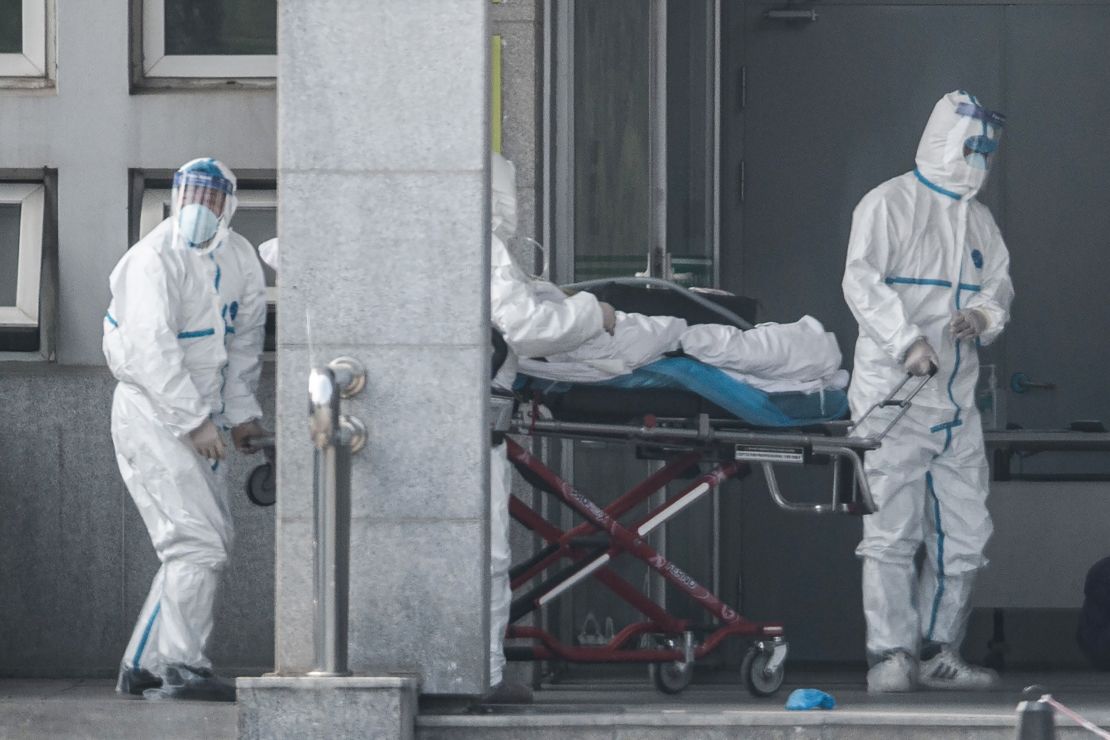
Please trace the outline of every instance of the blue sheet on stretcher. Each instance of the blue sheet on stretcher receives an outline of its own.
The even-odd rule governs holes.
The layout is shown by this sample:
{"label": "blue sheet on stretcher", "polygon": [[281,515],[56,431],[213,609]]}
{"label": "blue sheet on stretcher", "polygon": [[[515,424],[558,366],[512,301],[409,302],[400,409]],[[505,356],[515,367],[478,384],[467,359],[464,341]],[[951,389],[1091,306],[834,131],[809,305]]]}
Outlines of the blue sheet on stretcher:
{"label": "blue sheet on stretcher", "polygon": [[[848,403],[845,391],[833,389],[812,393],[783,393],[769,394],[740,381],[717,368],[687,357],[672,357],[662,359],[640,368],[629,374],[588,386],[643,390],[658,389],[676,389],[694,393],[752,425],[764,427],[799,427],[843,418],[847,414]],[[530,387],[551,393],[570,390],[572,383],[525,378]]]}

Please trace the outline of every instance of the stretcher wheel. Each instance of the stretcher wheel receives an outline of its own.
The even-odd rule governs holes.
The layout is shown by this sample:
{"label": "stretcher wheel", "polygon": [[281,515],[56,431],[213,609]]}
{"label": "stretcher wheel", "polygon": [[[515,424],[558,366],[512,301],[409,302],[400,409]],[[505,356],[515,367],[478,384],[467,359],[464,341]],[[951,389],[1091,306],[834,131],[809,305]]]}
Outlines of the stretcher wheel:
{"label": "stretcher wheel", "polygon": [[780,664],[776,670],[769,673],[765,670],[772,653],[752,647],[746,654],[741,667],[744,683],[749,692],[756,697],[769,697],[776,693],[782,686],[785,676],[785,664]]}
{"label": "stretcher wheel", "polygon": [[655,687],[662,693],[673,695],[679,694],[689,686],[692,680],[693,672],[693,663],[687,663],[679,661],[649,664],[649,675]]}
{"label": "stretcher wheel", "polygon": [[249,500],[257,506],[266,507],[273,505],[276,501],[276,476],[272,462],[266,462],[256,467],[249,475],[246,486],[246,490]]}

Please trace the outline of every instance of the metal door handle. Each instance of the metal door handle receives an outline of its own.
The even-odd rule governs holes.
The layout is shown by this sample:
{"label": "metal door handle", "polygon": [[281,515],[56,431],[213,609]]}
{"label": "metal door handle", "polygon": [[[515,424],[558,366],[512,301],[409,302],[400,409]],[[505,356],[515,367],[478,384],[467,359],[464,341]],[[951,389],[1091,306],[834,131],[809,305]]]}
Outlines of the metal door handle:
{"label": "metal door handle", "polygon": [[771,20],[793,22],[802,21],[811,22],[815,22],[818,18],[816,10],[812,9],[807,10],[795,9],[779,9],[775,10],[769,10],[764,14],[764,18]]}

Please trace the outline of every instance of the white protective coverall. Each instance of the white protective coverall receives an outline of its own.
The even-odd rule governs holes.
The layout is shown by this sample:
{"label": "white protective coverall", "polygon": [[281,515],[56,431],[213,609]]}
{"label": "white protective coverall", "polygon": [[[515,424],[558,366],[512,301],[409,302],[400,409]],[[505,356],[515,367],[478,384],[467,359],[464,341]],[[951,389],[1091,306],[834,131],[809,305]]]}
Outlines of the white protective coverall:
{"label": "white protective coverall", "polygon": [[[1003,118],[980,108],[972,96],[954,91],[937,102],[919,144],[915,170],[890,180],[868,193],[854,211],[843,284],[844,296],[860,327],[849,397],[854,419],[887,395],[906,374],[902,363],[911,344],[924,337],[940,358],[938,371],[879,449],[866,455],[866,471],[879,511],[864,518],[863,538],[856,551],[863,563],[863,603],[867,626],[867,652],[872,664],[898,650],[916,656],[920,638],[959,649],[967,617],[969,595],[976,571],[987,563],[982,553],[993,529],[987,509],[988,471],[980,419],[974,399],[979,367],[977,344],[990,344],[1008,322],[1013,290],[1008,273],[1009,257],[1000,232],[989,210],[974,198],[986,179],[986,159],[968,148],[986,136],[996,141]],[[956,341],[949,325],[957,310],[976,308],[986,320],[978,339]],[[895,411],[878,410],[857,434],[875,434]],[[927,552],[920,578],[915,574],[914,555],[923,540]]]}
{"label": "white protective coverall", "polygon": [[[520,356],[543,356],[571,350],[587,340],[603,332],[603,315],[598,299],[585,291],[567,299],[556,285],[528,277],[513,261],[506,243],[516,230],[516,186],[514,165],[499,154],[493,154],[491,165],[491,227],[491,320],[507,342],[509,353],[494,381],[496,388],[511,388]],[[508,573],[511,563],[509,501],[511,485],[511,468],[503,442],[491,450],[490,460],[491,524],[491,568],[490,683],[495,686],[501,682],[505,662],[503,644],[511,607],[511,590]],[[557,293],[561,300],[551,300]]]}
{"label": "white protective coverall", "polygon": [[[104,323],[103,349],[110,369],[119,382],[114,394],[111,429],[121,475],[143,519],[161,563],[123,658],[123,667],[163,675],[166,667],[177,663],[206,670],[211,664],[204,651],[213,625],[213,603],[220,572],[227,560],[233,533],[223,464],[200,457],[190,443],[189,434],[209,418],[225,429],[263,416],[254,394],[259,380],[266,308],[263,273],[250,242],[226,227],[234,210],[234,196],[216,237],[203,249],[190,248],[179,236],[174,217],[165,220],[125,254],[109,277],[112,299]],[[233,183],[235,176],[220,166]]]}

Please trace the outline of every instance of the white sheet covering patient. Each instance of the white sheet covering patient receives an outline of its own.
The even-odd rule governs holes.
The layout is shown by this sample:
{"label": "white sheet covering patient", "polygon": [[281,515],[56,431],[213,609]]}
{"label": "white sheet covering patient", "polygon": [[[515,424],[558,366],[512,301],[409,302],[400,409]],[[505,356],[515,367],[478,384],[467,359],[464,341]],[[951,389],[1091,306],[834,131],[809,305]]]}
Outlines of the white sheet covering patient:
{"label": "white sheet covering patient", "polygon": [[[809,315],[789,324],[766,323],[746,331],[723,324],[702,324],[690,326],[681,317],[653,316],[618,311],[614,334],[599,334],[570,351],[548,355],[545,360],[520,358],[520,371],[535,377],[570,382],[599,382],[624,375],[664,357],[666,353],[681,350],[688,356],[723,370],[738,380],[768,392],[815,391],[830,387],[845,388],[849,375],[840,368],[842,358],[834,334],[825,331],[819,321]],[[550,286],[542,292],[544,299],[556,302],[569,299],[555,286]]]}

